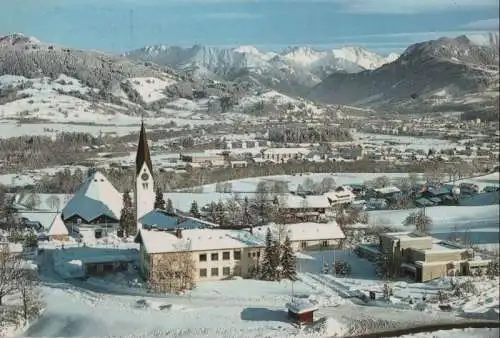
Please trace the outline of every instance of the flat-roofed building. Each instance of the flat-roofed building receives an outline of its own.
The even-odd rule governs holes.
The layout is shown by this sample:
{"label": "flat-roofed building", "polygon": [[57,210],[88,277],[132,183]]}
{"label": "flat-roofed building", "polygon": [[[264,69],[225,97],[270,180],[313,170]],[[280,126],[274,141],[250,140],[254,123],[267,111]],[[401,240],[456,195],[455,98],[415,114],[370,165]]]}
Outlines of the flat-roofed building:
{"label": "flat-roofed building", "polygon": [[456,244],[451,243],[434,238],[430,236],[425,236],[408,232],[398,232],[396,233],[385,233],[380,235],[379,249],[381,254],[391,261],[397,270],[403,274],[410,274],[419,282],[423,282],[442,277],[456,275],[470,275],[475,273],[479,269],[484,270],[491,261],[487,260],[475,259],[474,251]]}

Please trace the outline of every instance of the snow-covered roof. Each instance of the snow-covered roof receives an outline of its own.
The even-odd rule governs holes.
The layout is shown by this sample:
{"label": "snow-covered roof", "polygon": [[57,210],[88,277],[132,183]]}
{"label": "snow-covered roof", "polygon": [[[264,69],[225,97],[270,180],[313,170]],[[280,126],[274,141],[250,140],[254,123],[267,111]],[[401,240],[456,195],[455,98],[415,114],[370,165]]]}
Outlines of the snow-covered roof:
{"label": "snow-covered roof", "polygon": [[314,304],[313,304],[305,299],[295,298],[293,298],[292,301],[286,304],[287,308],[294,313],[299,314],[318,310],[318,306]]}
{"label": "snow-covered roof", "polygon": [[86,179],[75,194],[67,203],[62,212],[64,220],[76,215],[88,222],[100,216],[106,216],[118,220],[120,217],[123,203],[122,196],[113,186],[101,172],[95,172],[92,176]]}
{"label": "snow-covered roof", "polygon": [[50,227],[48,231],[48,235],[51,236],[64,235],[68,235],[69,233],[66,226],[63,221],[62,218],[62,214],[58,213],[54,218]]}
{"label": "snow-covered roof", "polygon": [[151,253],[161,253],[185,251],[201,251],[231,249],[239,249],[247,247],[259,247],[264,246],[263,240],[251,234],[247,231],[239,230],[200,229],[187,229],[181,231],[182,238],[178,238],[174,233],[165,231],[140,229],[138,236],[139,241],[144,245],[146,252]]}
{"label": "snow-covered roof", "polygon": [[398,193],[402,191],[398,188],[394,186],[387,186],[389,187],[377,188],[373,190],[376,192],[385,195],[385,194],[389,194]]}
{"label": "snow-covered roof", "polygon": [[291,224],[280,225],[274,224],[254,228],[253,230],[256,235],[264,240],[267,232],[267,229],[270,228],[272,235],[277,237],[280,230],[282,231],[282,235],[288,235],[290,241],[311,241],[320,240],[341,239],[346,237],[343,232],[335,221],[328,223],[314,223],[310,222]]}
{"label": "snow-covered roof", "polygon": [[320,195],[308,195],[304,197],[296,195],[290,194],[285,194],[277,196],[278,205],[282,208],[294,209],[311,208],[329,208],[330,204],[326,196]]}

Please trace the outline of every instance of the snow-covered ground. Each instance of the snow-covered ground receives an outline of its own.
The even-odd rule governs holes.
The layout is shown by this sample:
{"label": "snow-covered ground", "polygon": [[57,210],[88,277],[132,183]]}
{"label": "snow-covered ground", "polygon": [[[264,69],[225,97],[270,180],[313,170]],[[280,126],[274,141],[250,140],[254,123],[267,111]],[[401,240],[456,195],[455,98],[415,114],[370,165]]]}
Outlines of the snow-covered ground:
{"label": "snow-covered ground", "polygon": [[[126,272],[106,277],[94,277],[71,284],[61,279],[45,264],[42,269],[43,292],[47,303],[45,311],[39,320],[31,325],[22,336],[71,336],[88,337],[92,336],[179,337],[322,337],[341,336],[404,328],[412,326],[436,323],[457,323],[465,320],[456,316],[461,308],[452,313],[439,312],[435,306],[420,307],[417,312],[417,306],[402,305],[409,294],[419,299],[424,294],[430,295],[437,290],[447,288],[449,284],[444,280],[424,284],[394,283],[395,295],[391,304],[374,303],[369,306],[361,306],[350,300],[342,298],[343,294],[359,290],[365,292],[382,286],[384,282],[377,279],[370,263],[351,254],[338,251],[334,254],[339,258],[349,259],[353,266],[352,275],[348,278],[319,274],[318,269],[322,263],[322,256],[333,257],[333,251],[304,253],[299,260],[300,280],[294,283],[286,280],[279,282],[237,279],[226,281],[200,283],[194,290],[180,295],[155,295],[146,293],[141,283],[132,279],[134,272]],[[319,322],[313,326],[300,329],[292,325],[286,316],[286,305],[293,295],[298,298],[305,298],[318,304],[321,309],[315,314]],[[461,304],[471,310],[484,310],[485,305],[494,305],[488,299],[492,297],[498,302],[498,296],[492,288],[482,288],[482,294],[475,298],[469,298]],[[40,257],[41,263],[47,264],[48,249]],[[374,311],[373,306],[384,306],[383,311]],[[476,308],[472,304],[482,305]]]}
{"label": "snow-covered ground", "polygon": [[438,331],[421,333],[417,334],[405,335],[398,337],[401,338],[430,338],[428,337],[437,338],[447,338],[451,337],[460,338],[470,338],[474,337],[479,338],[495,338],[499,337],[500,333],[500,329],[496,328],[489,329],[489,328],[470,328],[466,329],[440,330]]}
{"label": "snow-covered ground", "polygon": [[132,86],[133,89],[137,91],[144,101],[144,102],[148,103],[156,101],[167,97],[163,93],[164,89],[169,86],[176,83],[176,81],[171,79],[166,79],[164,80],[156,78],[150,77],[141,77],[139,78],[130,78],[129,82]]}
{"label": "snow-covered ground", "polygon": [[380,145],[391,143],[391,147],[404,151],[406,149],[420,149],[426,151],[430,149],[434,149],[436,150],[453,148],[458,146],[460,144],[448,140],[427,138],[417,137],[403,136],[379,134],[375,134],[359,132],[356,132],[352,134],[354,138],[365,143]]}
{"label": "snow-covered ground", "polygon": [[[377,298],[381,298],[386,281],[378,278],[375,273],[375,269],[372,263],[358,257],[350,251],[332,250],[327,251],[311,252],[306,253],[313,259],[299,259],[299,269],[302,273],[302,280],[311,285],[320,284],[325,289],[334,290],[337,294],[349,297],[362,293],[368,296],[369,291],[377,292]],[[371,304],[372,306],[391,307],[429,312],[439,312],[437,301],[433,303],[423,301],[423,296],[428,299],[437,297],[438,291],[449,291],[451,287],[451,279],[443,278],[424,283],[414,283],[402,280],[390,283],[394,293],[389,303],[379,300]],[[489,317],[492,310],[499,308],[499,301],[498,278],[492,280],[487,278],[456,277],[457,283],[473,280],[478,290],[478,294],[472,294],[449,301],[455,313]],[[351,274],[346,277],[337,276],[333,273],[327,274],[320,274],[324,262],[330,266],[334,260],[340,260],[349,263],[352,268]]]}

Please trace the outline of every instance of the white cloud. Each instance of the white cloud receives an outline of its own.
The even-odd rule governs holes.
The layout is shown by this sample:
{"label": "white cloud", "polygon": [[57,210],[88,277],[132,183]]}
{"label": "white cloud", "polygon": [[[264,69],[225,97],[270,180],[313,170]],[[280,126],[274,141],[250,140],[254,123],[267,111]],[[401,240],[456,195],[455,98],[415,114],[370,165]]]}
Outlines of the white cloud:
{"label": "white cloud", "polygon": [[330,41],[339,41],[354,42],[358,41],[367,42],[375,42],[372,40],[377,40],[376,43],[382,42],[386,43],[392,41],[393,43],[406,42],[411,43],[436,39],[443,37],[448,37],[453,38],[462,35],[485,33],[489,31],[456,30],[458,31],[426,31],[410,32],[388,33],[372,34],[350,35],[329,37],[315,42],[322,43],[327,43]]}
{"label": "white cloud", "polygon": [[[329,0],[338,3],[346,12],[361,13],[380,13],[403,14],[410,14],[426,12],[451,11],[455,11],[468,10],[474,8],[498,8],[498,0]],[[316,0],[319,1],[329,1],[327,0]]]}
{"label": "white cloud", "polygon": [[498,30],[500,26],[500,22],[499,18],[494,18],[492,19],[486,19],[474,21],[468,23],[462,26],[464,28],[474,30]]}

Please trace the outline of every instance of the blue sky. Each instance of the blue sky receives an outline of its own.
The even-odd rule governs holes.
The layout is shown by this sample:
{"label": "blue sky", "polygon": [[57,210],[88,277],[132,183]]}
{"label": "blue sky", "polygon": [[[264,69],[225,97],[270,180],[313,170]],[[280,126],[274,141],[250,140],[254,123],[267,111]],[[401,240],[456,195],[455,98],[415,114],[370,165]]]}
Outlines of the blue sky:
{"label": "blue sky", "polygon": [[278,50],[295,45],[306,45],[323,49],[351,45],[358,45],[381,53],[400,52],[410,44],[443,36],[454,36],[470,32],[498,31],[498,0],[2,0],[0,11],[0,35],[18,32],[35,36],[44,41],[75,47],[119,52],[152,44],[164,44],[188,46],[195,44],[219,46],[252,45],[265,50]]}

